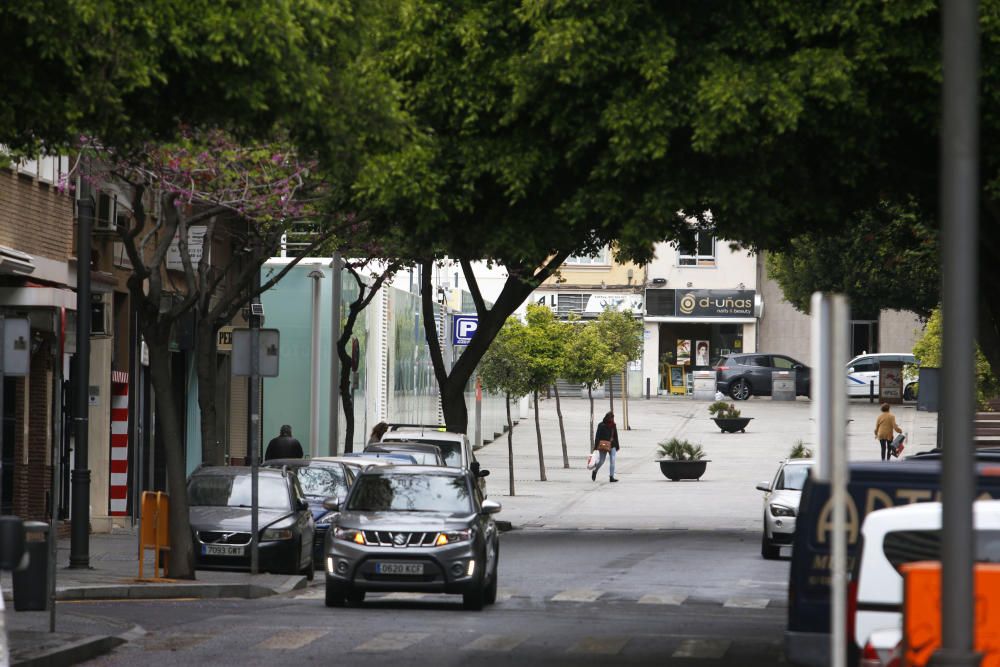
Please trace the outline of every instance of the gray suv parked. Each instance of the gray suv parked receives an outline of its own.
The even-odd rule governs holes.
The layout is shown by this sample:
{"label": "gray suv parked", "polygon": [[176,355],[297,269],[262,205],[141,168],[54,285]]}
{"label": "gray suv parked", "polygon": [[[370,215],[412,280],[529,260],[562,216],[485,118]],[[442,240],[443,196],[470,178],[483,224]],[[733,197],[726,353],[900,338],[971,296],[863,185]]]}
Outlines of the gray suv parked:
{"label": "gray suv parked", "polygon": [[796,360],[784,355],[761,353],[743,353],[722,356],[714,367],[717,372],[717,390],[737,400],[746,400],[752,396],[769,396],[772,392],[772,371],[796,371],[796,395],[810,395],[810,368]]}

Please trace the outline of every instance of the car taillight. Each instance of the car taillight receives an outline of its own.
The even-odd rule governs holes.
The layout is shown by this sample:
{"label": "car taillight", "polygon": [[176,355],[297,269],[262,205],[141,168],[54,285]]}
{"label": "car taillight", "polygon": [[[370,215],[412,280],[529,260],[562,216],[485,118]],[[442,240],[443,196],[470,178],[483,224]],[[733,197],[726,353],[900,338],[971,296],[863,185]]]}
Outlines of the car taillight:
{"label": "car taillight", "polygon": [[726,371],[730,370],[730,367],[722,365],[720,365],[715,368],[716,371]]}
{"label": "car taillight", "polygon": [[881,661],[875,648],[869,640],[863,650],[859,664],[859,667],[881,667]]}

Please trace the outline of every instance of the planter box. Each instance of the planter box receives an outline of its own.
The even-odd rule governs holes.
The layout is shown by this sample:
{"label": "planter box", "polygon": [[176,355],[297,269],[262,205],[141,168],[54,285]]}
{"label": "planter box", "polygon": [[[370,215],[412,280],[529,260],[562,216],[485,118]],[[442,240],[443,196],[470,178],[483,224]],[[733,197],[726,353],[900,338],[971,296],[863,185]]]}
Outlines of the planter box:
{"label": "planter box", "polygon": [[713,420],[722,432],[728,433],[745,432],[745,429],[752,417],[740,417],[736,418],[713,418]]}
{"label": "planter box", "polygon": [[694,461],[678,461],[667,459],[661,459],[657,461],[663,475],[673,481],[678,481],[684,479],[690,479],[697,480],[705,473],[709,460],[705,459]]}

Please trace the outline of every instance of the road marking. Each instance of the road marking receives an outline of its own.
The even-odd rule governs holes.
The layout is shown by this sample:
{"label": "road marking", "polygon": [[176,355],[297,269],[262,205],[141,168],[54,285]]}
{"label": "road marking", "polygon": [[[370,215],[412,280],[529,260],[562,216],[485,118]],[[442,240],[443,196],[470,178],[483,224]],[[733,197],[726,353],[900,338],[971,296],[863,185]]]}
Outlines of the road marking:
{"label": "road marking", "polygon": [[529,598],[530,595],[519,590],[515,589],[500,588],[498,592],[498,600],[507,600],[513,598]]}
{"label": "road marking", "polygon": [[638,604],[669,605],[682,605],[688,596],[681,594],[665,594],[661,595],[653,594],[646,594],[638,599]]}
{"label": "road marking", "polygon": [[319,629],[303,629],[299,630],[288,630],[277,634],[264,641],[257,644],[256,648],[262,649],[281,650],[293,650],[301,648],[311,643],[329,633],[329,630]]}
{"label": "road marking", "polygon": [[183,635],[168,635],[146,636],[142,644],[145,651],[183,651],[194,647],[213,637],[209,635],[195,635],[185,634]]}
{"label": "road marking", "polygon": [[429,636],[429,633],[386,632],[376,636],[364,643],[354,648],[353,651],[365,652],[388,651],[396,651],[404,649],[419,642]]}
{"label": "road marking", "polygon": [[621,652],[629,638],[615,637],[589,637],[582,640],[570,648],[567,652],[576,653],[585,653],[605,655],[615,655]]}
{"label": "road marking", "polygon": [[424,600],[428,595],[423,593],[403,592],[395,592],[381,595],[373,598],[373,600],[386,601],[411,601],[409,602]]}
{"label": "road marking", "polygon": [[299,594],[294,596],[295,599],[310,600],[325,599],[325,589],[321,587],[311,587]]}
{"label": "road marking", "polygon": [[770,598],[752,598],[734,597],[726,600],[723,604],[724,607],[734,608],[755,609],[762,609],[767,607],[770,601]]}
{"label": "road marking", "polygon": [[679,648],[671,656],[675,658],[695,658],[718,659],[723,657],[731,644],[730,640],[702,639],[688,639],[682,641]]}
{"label": "road marking", "polygon": [[525,636],[511,635],[492,635],[489,634],[481,636],[462,648],[465,650],[508,652],[527,640]]}
{"label": "road marking", "polygon": [[590,589],[569,589],[556,594],[551,599],[551,601],[564,602],[591,602],[595,601],[602,596],[604,592]]}
{"label": "road marking", "polygon": [[788,581],[768,581],[748,579],[740,579],[738,583],[739,587],[748,587],[752,588],[765,587],[783,587],[787,586]]}

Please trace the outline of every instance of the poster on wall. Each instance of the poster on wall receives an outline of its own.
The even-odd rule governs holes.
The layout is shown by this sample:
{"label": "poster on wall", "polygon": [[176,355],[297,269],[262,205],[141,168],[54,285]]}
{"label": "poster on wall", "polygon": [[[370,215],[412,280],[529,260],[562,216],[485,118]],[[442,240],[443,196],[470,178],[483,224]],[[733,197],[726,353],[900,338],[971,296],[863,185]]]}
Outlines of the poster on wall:
{"label": "poster on wall", "polygon": [[695,366],[709,366],[709,341],[705,340],[697,340],[695,347]]}
{"label": "poster on wall", "polygon": [[676,360],[677,365],[686,365],[690,363],[691,357],[691,340],[678,340],[676,348],[677,349]]}

